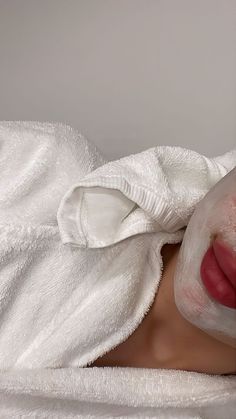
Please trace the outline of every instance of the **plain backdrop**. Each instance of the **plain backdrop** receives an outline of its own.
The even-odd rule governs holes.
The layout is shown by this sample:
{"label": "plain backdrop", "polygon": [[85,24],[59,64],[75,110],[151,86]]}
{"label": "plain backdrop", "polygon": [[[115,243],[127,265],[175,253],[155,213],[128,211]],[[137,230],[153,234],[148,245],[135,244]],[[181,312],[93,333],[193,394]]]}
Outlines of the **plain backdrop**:
{"label": "plain backdrop", "polygon": [[60,121],[76,128],[91,141],[95,143],[110,161],[158,145],[176,145],[192,149],[211,157],[222,154],[236,146],[236,0],[14,0],[0,0],[0,120],[19,120]]}

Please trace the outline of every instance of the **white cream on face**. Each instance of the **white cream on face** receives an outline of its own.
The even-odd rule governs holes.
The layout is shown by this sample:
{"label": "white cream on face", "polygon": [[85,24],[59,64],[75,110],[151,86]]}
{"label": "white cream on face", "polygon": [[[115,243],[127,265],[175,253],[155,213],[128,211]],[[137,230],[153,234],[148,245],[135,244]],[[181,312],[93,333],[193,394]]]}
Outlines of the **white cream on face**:
{"label": "white cream on face", "polygon": [[216,236],[221,238],[235,253],[236,259],[236,168],[234,168],[213,187],[197,205],[188,225],[186,229],[178,258],[174,280],[174,286],[175,302],[178,309],[184,318],[191,323],[202,330],[220,341],[227,343],[236,348],[236,309],[230,308],[223,305],[218,302],[207,293],[200,274],[200,267],[204,256]]}

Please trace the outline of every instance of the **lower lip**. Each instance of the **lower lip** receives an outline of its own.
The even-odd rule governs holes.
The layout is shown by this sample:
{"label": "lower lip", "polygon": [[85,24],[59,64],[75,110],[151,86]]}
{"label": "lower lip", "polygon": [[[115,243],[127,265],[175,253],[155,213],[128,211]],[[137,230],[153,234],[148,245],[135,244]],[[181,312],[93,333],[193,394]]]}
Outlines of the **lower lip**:
{"label": "lower lip", "polygon": [[214,299],[223,305],[231,308],[236,309],[236,290],[226,276],[219,266],[216,258],[214,252],[212,245],[207,251],[202,261],[200,269],[200,273],[202,281],[208,292]]}

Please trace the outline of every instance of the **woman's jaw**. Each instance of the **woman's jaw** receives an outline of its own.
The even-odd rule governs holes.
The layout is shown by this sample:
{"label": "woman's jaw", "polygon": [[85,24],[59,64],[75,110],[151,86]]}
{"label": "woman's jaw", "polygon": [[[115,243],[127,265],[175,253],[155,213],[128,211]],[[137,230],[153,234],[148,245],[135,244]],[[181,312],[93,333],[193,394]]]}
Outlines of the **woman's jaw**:
{"label": "woman's jaw", "polygon": [[[224,245],[231,250],[231,259],[228,259],[227,264],[231,263],[230,271],[236,262],[236,167],[218,182],[205,196],[197,205],[189,222],[186,229],[178,256],[177,264],[174,279],[174,298],[177,309],[186,320],[209,335],[222,342],[236,349],[236,312],[233,295],[228,298],[228,306],[222,304],[215,298],[217,293],[215,288],[211,294],[206,286],[209,280],[216,282],[220,279],[220,271],[218,271],[218,279],[214,272],[213,259],[206,264],[208,270],[205,284],[203,278],[201,268],[205,255],[215,243]],[[220,247],[216,246],[215,250],[221,251]],[[224,259],[224,269],[226,268]],[[216,286],[220,286],[219,282]]]}

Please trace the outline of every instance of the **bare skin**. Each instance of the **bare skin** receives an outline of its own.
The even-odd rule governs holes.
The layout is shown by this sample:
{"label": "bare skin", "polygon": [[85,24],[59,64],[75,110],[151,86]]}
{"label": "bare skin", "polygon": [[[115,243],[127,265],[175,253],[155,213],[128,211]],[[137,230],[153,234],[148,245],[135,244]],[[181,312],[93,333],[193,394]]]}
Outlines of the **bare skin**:
{"label": "bare skin", "polygon": [[224,343],[218,341],[190,323],[180,314],[175,304],[173,284],[174,274],[181,243],[177,244],[167,244],[162,247],[161,253],[163,257],[163,271],[162,278],[153,303],[150,309],[139,326],[128,339],[92,363],[89,367],[98,366],[96,367],[113,366],[144,368],[167,369],[178,369],[203,373],[224,375],[227,374],[236,374],[236,349]]}

